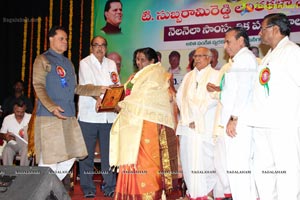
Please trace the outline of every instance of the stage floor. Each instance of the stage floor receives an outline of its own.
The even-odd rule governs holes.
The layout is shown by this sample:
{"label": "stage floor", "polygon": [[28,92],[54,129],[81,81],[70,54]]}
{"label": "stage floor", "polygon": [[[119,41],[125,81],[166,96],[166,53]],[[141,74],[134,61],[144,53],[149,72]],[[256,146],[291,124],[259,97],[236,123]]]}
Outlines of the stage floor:
{"label": "stage floor", "polygon": [[[102,191],[100,190],[101,180],[99,180],[95,179],[96,189],[97,187],[96,196],[94,199],[92,198],[84,198],[83,193],[80,187],[80,180],[75,183],[73,191],[70,191],[70,195],[72,200],[92,199],[94,200],[105,200],[114,199],[112,198],[104,197],[104,195]],[[171,194],[167,196],[167,200],[172,200],[179,199],[181,196],[181,191],[179,188],[178,190],[174,190]]]}

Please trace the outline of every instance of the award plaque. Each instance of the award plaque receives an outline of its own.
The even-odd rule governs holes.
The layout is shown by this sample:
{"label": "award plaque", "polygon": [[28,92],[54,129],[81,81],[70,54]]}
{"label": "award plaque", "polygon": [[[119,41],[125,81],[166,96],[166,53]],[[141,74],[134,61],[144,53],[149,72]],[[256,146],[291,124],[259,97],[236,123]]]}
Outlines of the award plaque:
{"label": "award plaque", "polygon": [[118,86],[116,87],[112,87],[109,89],[107,89],[104,95],[101,104],[103,104],[99,107],[98,112],[114,112],[114,110],[119,101],[123,99],[124,97],[124,86]]}

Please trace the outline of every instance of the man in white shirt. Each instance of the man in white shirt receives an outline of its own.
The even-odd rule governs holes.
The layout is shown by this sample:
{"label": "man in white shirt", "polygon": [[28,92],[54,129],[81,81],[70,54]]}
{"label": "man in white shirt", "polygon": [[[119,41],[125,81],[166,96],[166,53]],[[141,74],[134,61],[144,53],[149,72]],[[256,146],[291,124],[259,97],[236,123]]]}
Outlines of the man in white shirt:
{"label": "man in white shirt", "polygon": [[20,166],[29,166],[29,160],[27,154],[27,139],[28,141],[27,130],[28,124],[32,114],[25,113],[26,107],[25,102],[21,100],[17,100],[14,104],[13,109],[14,113],[7,116],[4,119],[0,133],[3,139],[4,138],[7,143],[4,148],[2,153],[3,161],[3,165],[13,165],[14,156],[18,153],[21,157],[20,162]]}
{"label": "man in white shirt", "polygon": [[263,58],[257,74],[253,100],[252,115],[249,125],[253,127],[254,141],[256,146],[254,155],[255,177],[259,194],[261,200],[279,200],[283,199],[296,200],[300,200],[300,70],[299,66],[300,60],[300,48],[293,42],[289,40],[291,29],[290,22],[286,15],[279,13],[274,13],[264,17],[259,34],[262,42],[266,45],[270,46],[270,49],[265,57]]}
{"label": "man in white shirt", "polygon": [[[112,197],[114,193],[116,182],[116,174],[111,171],[109,165],[109,140],[111,126],[116,116],[116,114],[112,112],[97,112],[96,109],[97,100],[99,103],[104,96],[92,97],[80,96],[78,106],[79,106],[78,119],[88,151],[88,157],[79,161],[80,173],[80,184],[86,198],[91,198],[95,197],[96,191],[95,185],[93,181],[94,163],[94,157],[96,141],[99,140],[100,144],[101,160],[101,171],[105,184],[102,188],[105,196],[109,196]],[[107,49],[107,43],[106,39],[100,36],[95,36],[91,42],[91,54],[80,61],[79,74],[79,84],[84,85],[89,84],[107,86],[117,85],[120,84],[119,78],[116,65],[114,61],[105,57]]]}
{"label": "man in white shirt", "polygon": [[185,69],[181,69],[180,64],[180,58],[181,56],[179,52],[177,51],[172,51],[169,55],[169,62],[170,66],[168,70],[169,73],[172,73],[173,76],[174,86],[176,90],[177,91],[183,79],[186,72],[186,70]]}
{"label": "man in white shirt", "polygon": [[256,192],[251,174],[252,148],[252,141],[253,139],[251,129],[246,125],[249,106],[252,99],[253,91],[254,79],[257,69],[257,62],[255,56],[248,48],[250,46],[248,34],[244,28],[239,27],[235,27],[228,30],[225,35],[225,42],[224,47],[230,58],[228,65],[231,65],[226,67],[226,72],[220,84],[221,91],[220,98],[222,105],[220,124],[226,131],[225,143],[226,145],[227,170],[233,199],[238,199],[249,200],[256,199]]}

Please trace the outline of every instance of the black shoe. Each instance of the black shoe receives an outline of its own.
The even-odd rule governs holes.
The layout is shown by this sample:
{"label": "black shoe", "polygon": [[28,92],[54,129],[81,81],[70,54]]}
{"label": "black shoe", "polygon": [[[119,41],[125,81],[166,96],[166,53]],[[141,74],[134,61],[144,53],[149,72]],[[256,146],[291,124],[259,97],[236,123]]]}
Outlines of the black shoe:
{"label": "black shoe", "polygon": [[114,195],[114,191],[110,191],[112,192],[105,192],[104,195],[106,197],[113,197]]}
{"label": "black shoe", "polygon": [[226,198],[223,198],[223,200],[234,200],[230,197]]}
{"label": "black shoe", "polygon": [[86,198],[94,198],[95,197],[95,193],[91,192],[88,193],[83,196]]}

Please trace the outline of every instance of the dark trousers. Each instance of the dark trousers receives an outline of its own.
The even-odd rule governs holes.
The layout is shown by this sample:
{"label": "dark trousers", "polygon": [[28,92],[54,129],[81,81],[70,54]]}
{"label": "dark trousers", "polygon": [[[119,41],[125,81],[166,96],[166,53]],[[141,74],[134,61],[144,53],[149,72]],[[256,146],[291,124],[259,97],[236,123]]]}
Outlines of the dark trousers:
{"label": "dark trousers", "polygon": [[80,184],[84,194],[91,192],[96,193],[96,188],[93,180],[94,168],[94,164],[95,148],[97,139],[99,139],[100,146],[101,160],[101,171],[105,184],[106,185],[102,188],[105,193],[108,193],[115,190],[116,182],[116,174],[109,170],[109,145],[110,131],[112,124],[110,123],[88,123],[80,121],[79,122],[83,135],[88,152],[88,157],[84,159],[79,161],[80,177]]}

